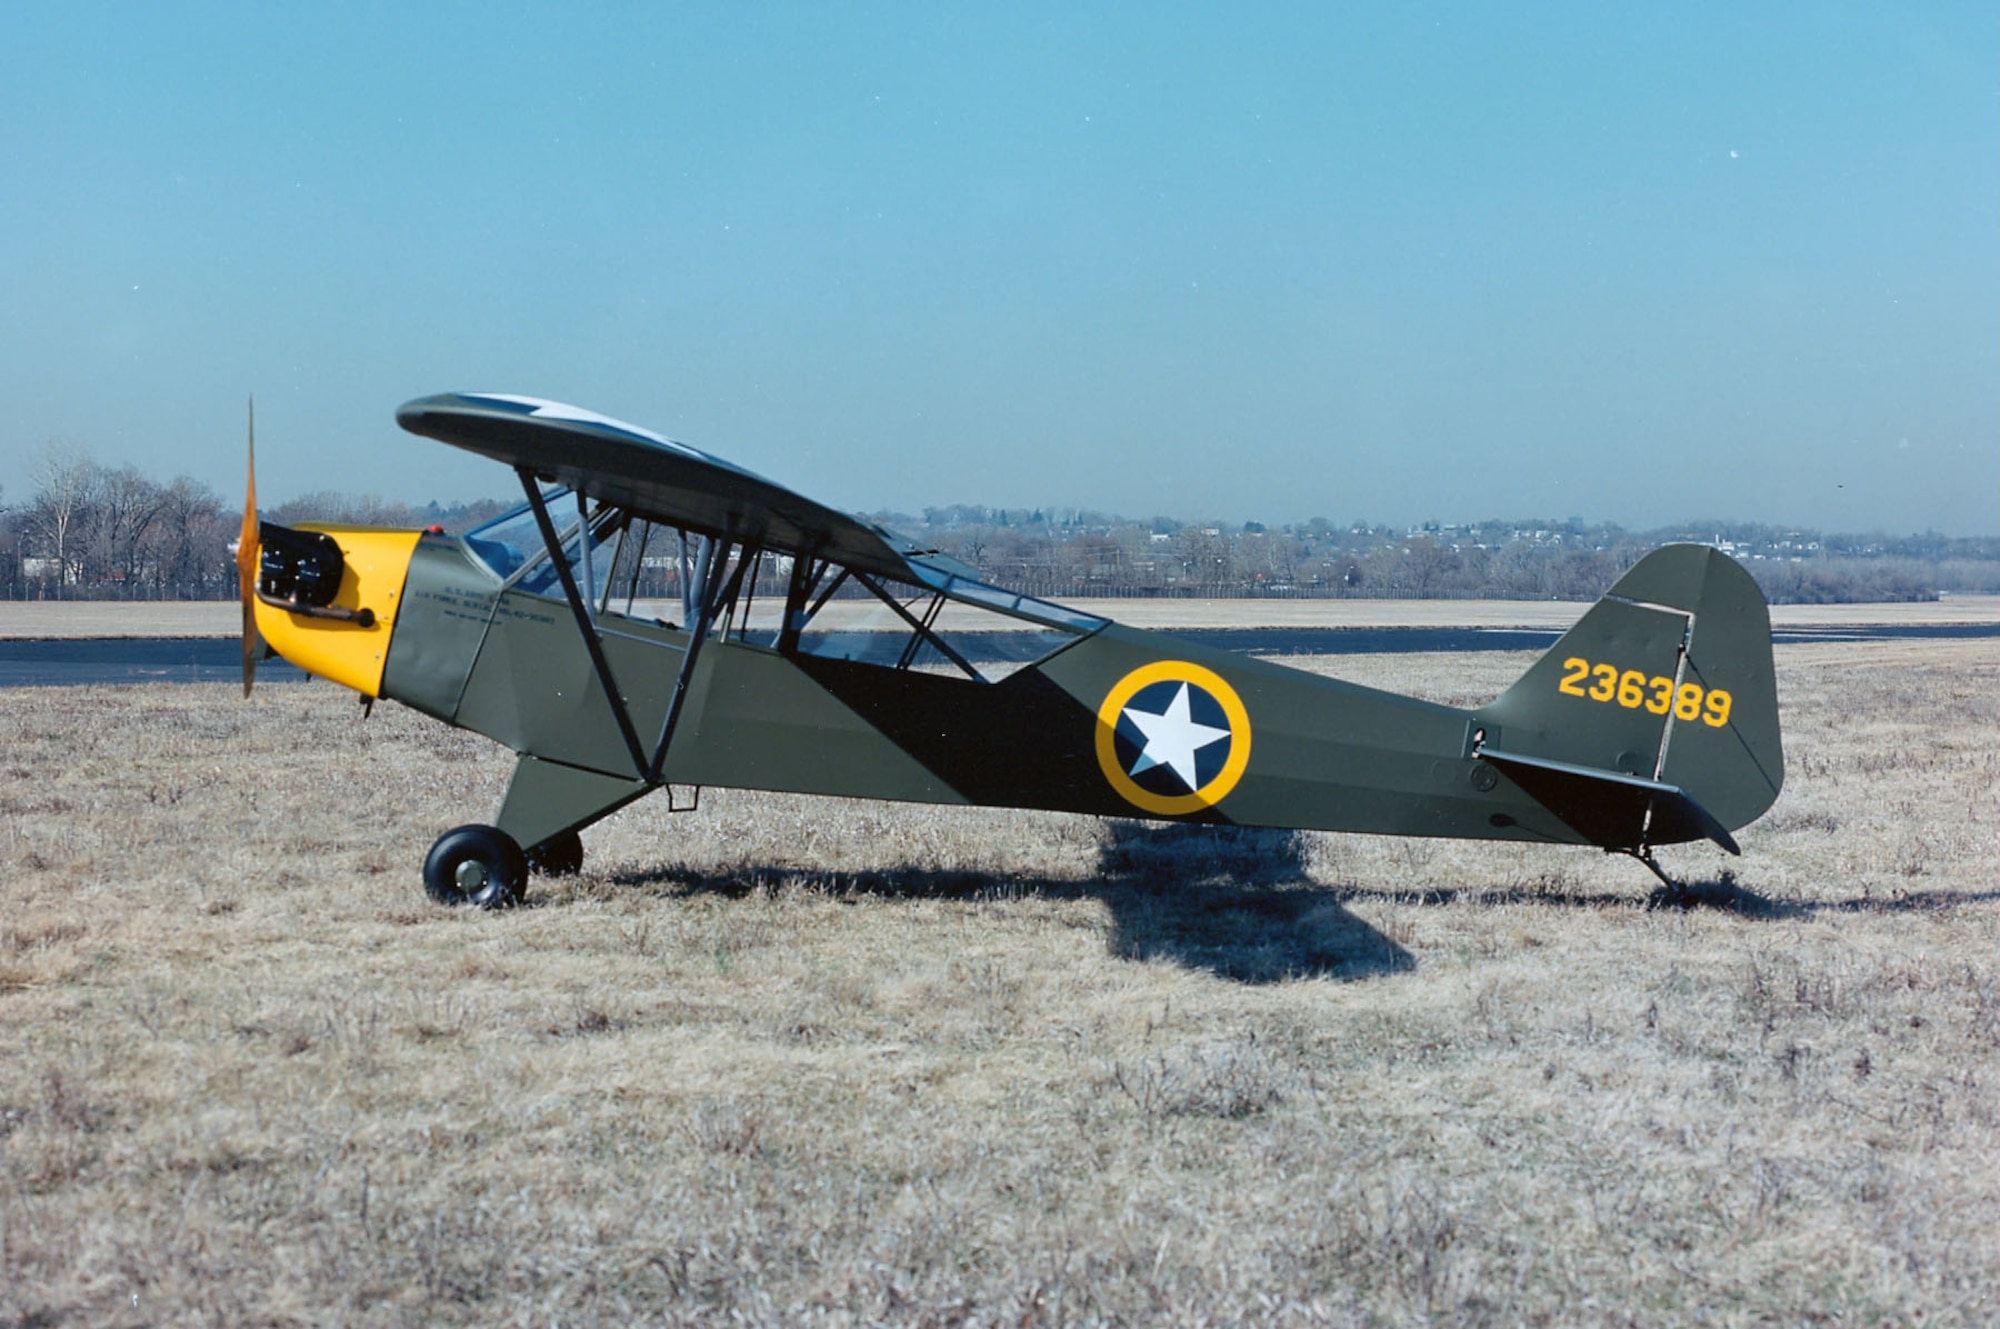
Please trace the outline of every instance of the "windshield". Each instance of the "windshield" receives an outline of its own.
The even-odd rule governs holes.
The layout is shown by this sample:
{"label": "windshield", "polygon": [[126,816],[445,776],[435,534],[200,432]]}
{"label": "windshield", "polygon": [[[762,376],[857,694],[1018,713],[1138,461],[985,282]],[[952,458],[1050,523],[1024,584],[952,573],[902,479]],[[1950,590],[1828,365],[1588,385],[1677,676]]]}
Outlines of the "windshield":
{"label": "windshield", "polygon": [[[465,535],[464,543],[468,550],[503,580],[510,578],[532,559],[540,557],[546,549],[531,507],[523,505],[472,530]],[[575,524],[573,515],[566,524],[561,516],[555,516],[559,502],[568,498],[571,491],[564,487],[554,487],[543,491],[543,497],[563,534],[568,535]]]}
{"label": "windshield", "polygon": [[[516,590],[554,598],[563,594],[558,566],[547,557],[546,545],[531,506],[525,505],[475,529],[463,537],[467,549],[504,581],[511,581]],[[596,603],[607,581],[616,551],[604,551],[621,529],[623,513],[601,506],[591,514],[588,546],[579,537],[579,516],[568,488],[556,487],[543,491],[543,499],[562,544],[563,556],[587,602]]]}

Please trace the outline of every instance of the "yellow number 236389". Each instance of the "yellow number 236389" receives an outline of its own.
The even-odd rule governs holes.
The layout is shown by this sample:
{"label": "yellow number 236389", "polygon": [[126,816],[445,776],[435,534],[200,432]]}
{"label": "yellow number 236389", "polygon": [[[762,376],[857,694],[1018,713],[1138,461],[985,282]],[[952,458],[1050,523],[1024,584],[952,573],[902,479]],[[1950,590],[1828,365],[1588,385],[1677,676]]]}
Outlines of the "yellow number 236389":
{"label": "yellow number 236389", "polygon": [[1712,727],[1722,727],[1728,723],[1734,698],[1726,689],[1706,689],[1694,681],[1677,684],[1668,676],[1648,676],[1637,670],[1620,670],[1612,665],[1587,661],[1580,657],[1570,657],[1563,661],[1563,674],[1558,686],[1561,693],[1599,702],[1616,704],[1627,709],[1641,709],[1660,716],[1672,711],[1676,719],[1690,722],[1698,719]]}

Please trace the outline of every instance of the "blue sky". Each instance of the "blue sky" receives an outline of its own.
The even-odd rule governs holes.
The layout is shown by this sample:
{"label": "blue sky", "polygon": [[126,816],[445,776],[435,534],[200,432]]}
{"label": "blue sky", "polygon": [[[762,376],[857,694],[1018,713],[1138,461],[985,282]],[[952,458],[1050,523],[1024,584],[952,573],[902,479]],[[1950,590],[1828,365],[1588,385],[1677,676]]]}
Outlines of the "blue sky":
{"label": "blue sky", "polygon": [[0,502],[31,495],[36,453],[51,440],[239,492],[243,398],[256,393],[266,500],[324,487],[423,501],[509,493],[511,476],[393,426],[396,405],[432,391],[494,389],[571,400],[694,443],[838,506],[870,510],[970,501],[1238,520],[1580,517],[1641,527],[1712,516],[1856,529],[2000,532],[2000,26],[1989,5],[1239,5],[534,5],[33,5],[12,16],[0,60]]}

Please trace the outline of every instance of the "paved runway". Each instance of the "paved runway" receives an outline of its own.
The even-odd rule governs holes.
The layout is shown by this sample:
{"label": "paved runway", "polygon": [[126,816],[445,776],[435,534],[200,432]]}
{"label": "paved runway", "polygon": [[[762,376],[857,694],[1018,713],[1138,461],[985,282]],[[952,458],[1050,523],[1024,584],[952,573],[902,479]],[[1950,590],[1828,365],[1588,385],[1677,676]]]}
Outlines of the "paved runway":
{"label": "paved runway", "polygon": [[[225,637],[0,640],[0,687],[232,681],[241,678],[239,641]],[[1185,630],[1175,635],[1211,647],[1262,656],[1542,650],[1560,635],[1553,630],[1447,627],[1348,627],[1344,628],[1254,628]],[[2000,623],[1779,627],[1773,635],[1778,643],[2000,638]],[[258,683],[299,682],[306,675],[279,658],[260,663]],[[1005,657],[978,649],[980,633],[954,636],[954,641],[969,645],[974,662]]]}

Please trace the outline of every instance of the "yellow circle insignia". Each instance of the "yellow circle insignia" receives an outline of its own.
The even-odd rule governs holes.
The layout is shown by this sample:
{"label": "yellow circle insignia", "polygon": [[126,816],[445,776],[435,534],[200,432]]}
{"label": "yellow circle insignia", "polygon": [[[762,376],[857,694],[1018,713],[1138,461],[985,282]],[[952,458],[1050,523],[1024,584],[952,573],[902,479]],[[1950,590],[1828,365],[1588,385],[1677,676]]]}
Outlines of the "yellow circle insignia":
{"label": "yellow circle insignia", "polygon": [[1214,806],[1232,791],[1248,766],[1252,731],[1246,709],[1235,690],[1215,672],[1188,662],[1163,659],[1129,672],[1109,690],[1097,713],[1095,750],[1102,774],[1121,797],[1144,811],[1163,816],[1183,815]]}

